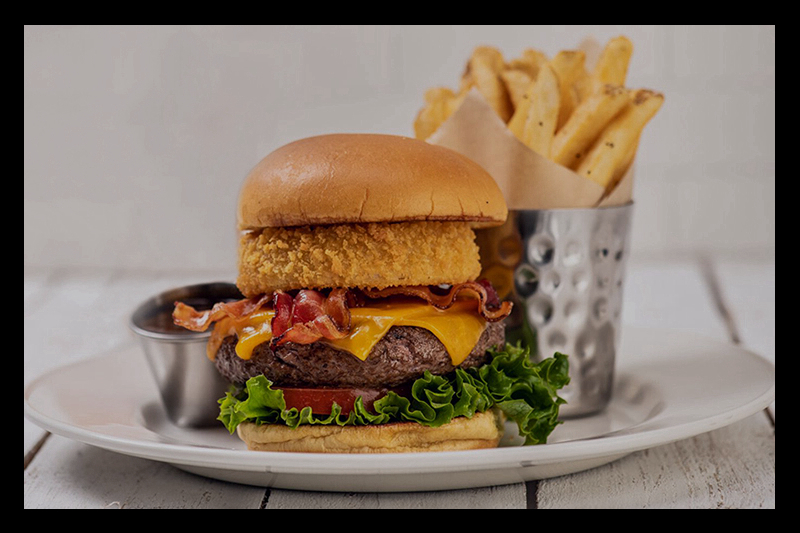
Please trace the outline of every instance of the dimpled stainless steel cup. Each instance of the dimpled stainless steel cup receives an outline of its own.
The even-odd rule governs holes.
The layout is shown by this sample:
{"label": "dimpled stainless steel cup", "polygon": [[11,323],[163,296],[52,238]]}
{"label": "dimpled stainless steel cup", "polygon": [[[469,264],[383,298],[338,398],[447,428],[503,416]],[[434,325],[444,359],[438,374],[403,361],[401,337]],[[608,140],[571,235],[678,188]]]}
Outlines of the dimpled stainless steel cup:
{"label": "dimpled stainless steel cup", "polygon": [[175,301],[181,301],[198,309],[209,309],[215,302],[236,300],[244,298],[233,283],[208,283],[177,288],[158,294],[139,305],[130,318],[130,328],[137,334],[159,391],[163,406],[170,420],[180,427],[203,427],[221,424],[216,419],[219,414],[218,399],[222,397],[230,386],[219,373],[214,364],[207,356],[206,345],[211,332],[193,332],[172,324],[172,312]]}
{"label": "dimpled stainless steel cup", "polygon": [[585,416],[602,411],[610,401],[613,385],[616,352],[620,342],[622,298],[633,208],[633,202],[622,206],[601,208],[510,211],[507,223],[501,228],[485,230],[478,237],[485,276],[492,281],[501,297],[514,301],[514,311],[507,321],[506,340],[530,346],[532,357],[536,360],[561,352],[568,355],[571,382],[559,393],[567,402],[559,411],[563,417]]}

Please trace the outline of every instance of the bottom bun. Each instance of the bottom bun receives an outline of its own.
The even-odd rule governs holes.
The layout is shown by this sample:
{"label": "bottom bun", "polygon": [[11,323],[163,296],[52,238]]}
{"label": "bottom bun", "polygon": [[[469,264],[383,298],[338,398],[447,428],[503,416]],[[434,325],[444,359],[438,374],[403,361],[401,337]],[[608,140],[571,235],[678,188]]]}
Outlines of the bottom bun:
{"label": "bottom bun", "polygon": [[370,426],[330,426],[302,425],[294,429],[282,425],[268,424],[260,425],[250,422],[239,424],[237,433],[250,450],[323,453],[387,453],[466,450],[497,447],[503,432],[503,417],[499,411],[490,410],[482,413],[476,413],[472,418],[456,417],[450,422],[439,427],[430,427],[411,422],[401,422]]}

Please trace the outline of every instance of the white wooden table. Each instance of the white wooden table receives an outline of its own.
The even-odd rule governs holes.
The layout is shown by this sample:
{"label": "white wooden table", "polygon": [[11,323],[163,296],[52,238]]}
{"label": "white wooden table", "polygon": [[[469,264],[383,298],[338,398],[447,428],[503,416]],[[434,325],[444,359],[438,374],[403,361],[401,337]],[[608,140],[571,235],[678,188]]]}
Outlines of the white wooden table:
{"label": "white wooden table", "polygon": [[[123,455],[50,434],[24,418],[24,508],[458,508],[775,508],[775,405],[770,408],[724,428],[692,438],[638,452],[598,468],[558,478],[494,487],[441,492],[407,493],[323,493],[260,488],[217,481],[185,473],[167,464]],[[740,344],[774,361],[775,349],[775,259],[735,259],[686,255],[678,259],[631,259],[625,290],[624,323],[698,332],[714,339]],[[142,299],[168,288],[188,283],[234,279],[233,272],[149,272],[57,269],[52,271],[26,270],[24,280],[24,385],[48,370],[96,355],[133,340],[126,324],[130,312]]]}

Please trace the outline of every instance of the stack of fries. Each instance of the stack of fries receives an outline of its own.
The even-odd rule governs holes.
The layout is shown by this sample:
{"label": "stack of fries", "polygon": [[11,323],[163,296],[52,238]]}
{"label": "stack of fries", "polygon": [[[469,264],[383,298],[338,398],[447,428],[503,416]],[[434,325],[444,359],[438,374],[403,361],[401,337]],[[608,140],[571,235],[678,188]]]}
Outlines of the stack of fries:
{"label": "stack of fries", "polygon": [[526,49],[519,58],[506,62],[499,50],[486,46],[476,48],[468,62],[457,92],[445,87],[431,88],[425,94],[425,105],[418,114],[414,124],[415,137],[427,140],[459,106],[470,89],[476,88],[519,140],[535,152],[601,185],[607,192],[613,189],[630,166],[635,156],[641,132],[663,103],[664,95],[650,90],[625,88],[625,81],[634,46],[628,38],[621,36],[610,40],[603,49],[595,67],[589,72],[585,65],[585,52],[577,50],[562,50],[550,59],[538,50]]}

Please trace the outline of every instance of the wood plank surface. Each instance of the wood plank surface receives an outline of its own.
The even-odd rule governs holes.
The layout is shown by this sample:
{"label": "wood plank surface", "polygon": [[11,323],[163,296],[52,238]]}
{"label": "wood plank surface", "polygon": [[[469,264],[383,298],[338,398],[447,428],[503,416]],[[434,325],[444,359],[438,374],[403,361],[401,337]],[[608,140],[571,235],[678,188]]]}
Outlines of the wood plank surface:
{"label": "wood plank surface", "polygon": [[[117,454],[47,433],[24,418],[24,508],[255,508],[278,509],[305,508],[581,508],[588,507],[659,508],[774,507],[774,422],[761,413],[708,434],[632,454],[609,465],[576,474],[535,482],[457,491],[406,493],[324,493],[261,488],[221,482],[189,474],[166,464]],[[162,290],[184,284],[233,278],[227,272],[164,273],[59,269],[52,271],[26,271],[24,279],[25,350],[24,385],[44,372],[135,341],[127,328],[128,315],[140,301]],[[730,328],[721,315],[703,262],[696,257],[666,262],[643,260],[630,263],[625,286],[623,316],[626,324],[692,331],[720,340],[730,340]],[[774,263],[729,262],[711,262],[713,275],[741,335],[743,344],[774,360]]]}
{"label": "wood plank surface", "polygon": [[540,482],[536,504],[540,508],[775,508],[775,449],[774,428],[763,413],[758,413],[732,425],[692,438],[634,453],[617,461],[592,470]]}
{"label": "wood plank surface", "polygon": [[[737,326],[741,345],[775,363],[775,351],[776,287],[774,259],[755,258],[744,260],[723,259],[715,261],[717,276],[731,315]],[[769,408],[770,416],[775,420],[775,402]]]}
{"label": "wood plank surface", "polygon": [[24,494],[25,508],[182,508],[201,509],[205,508],[250,509],[260,507],[265,493],[265,489],[218,481],[187,473],[165,463],[133,457],[76,442],[54,434],[25,471],[24,482]]}

